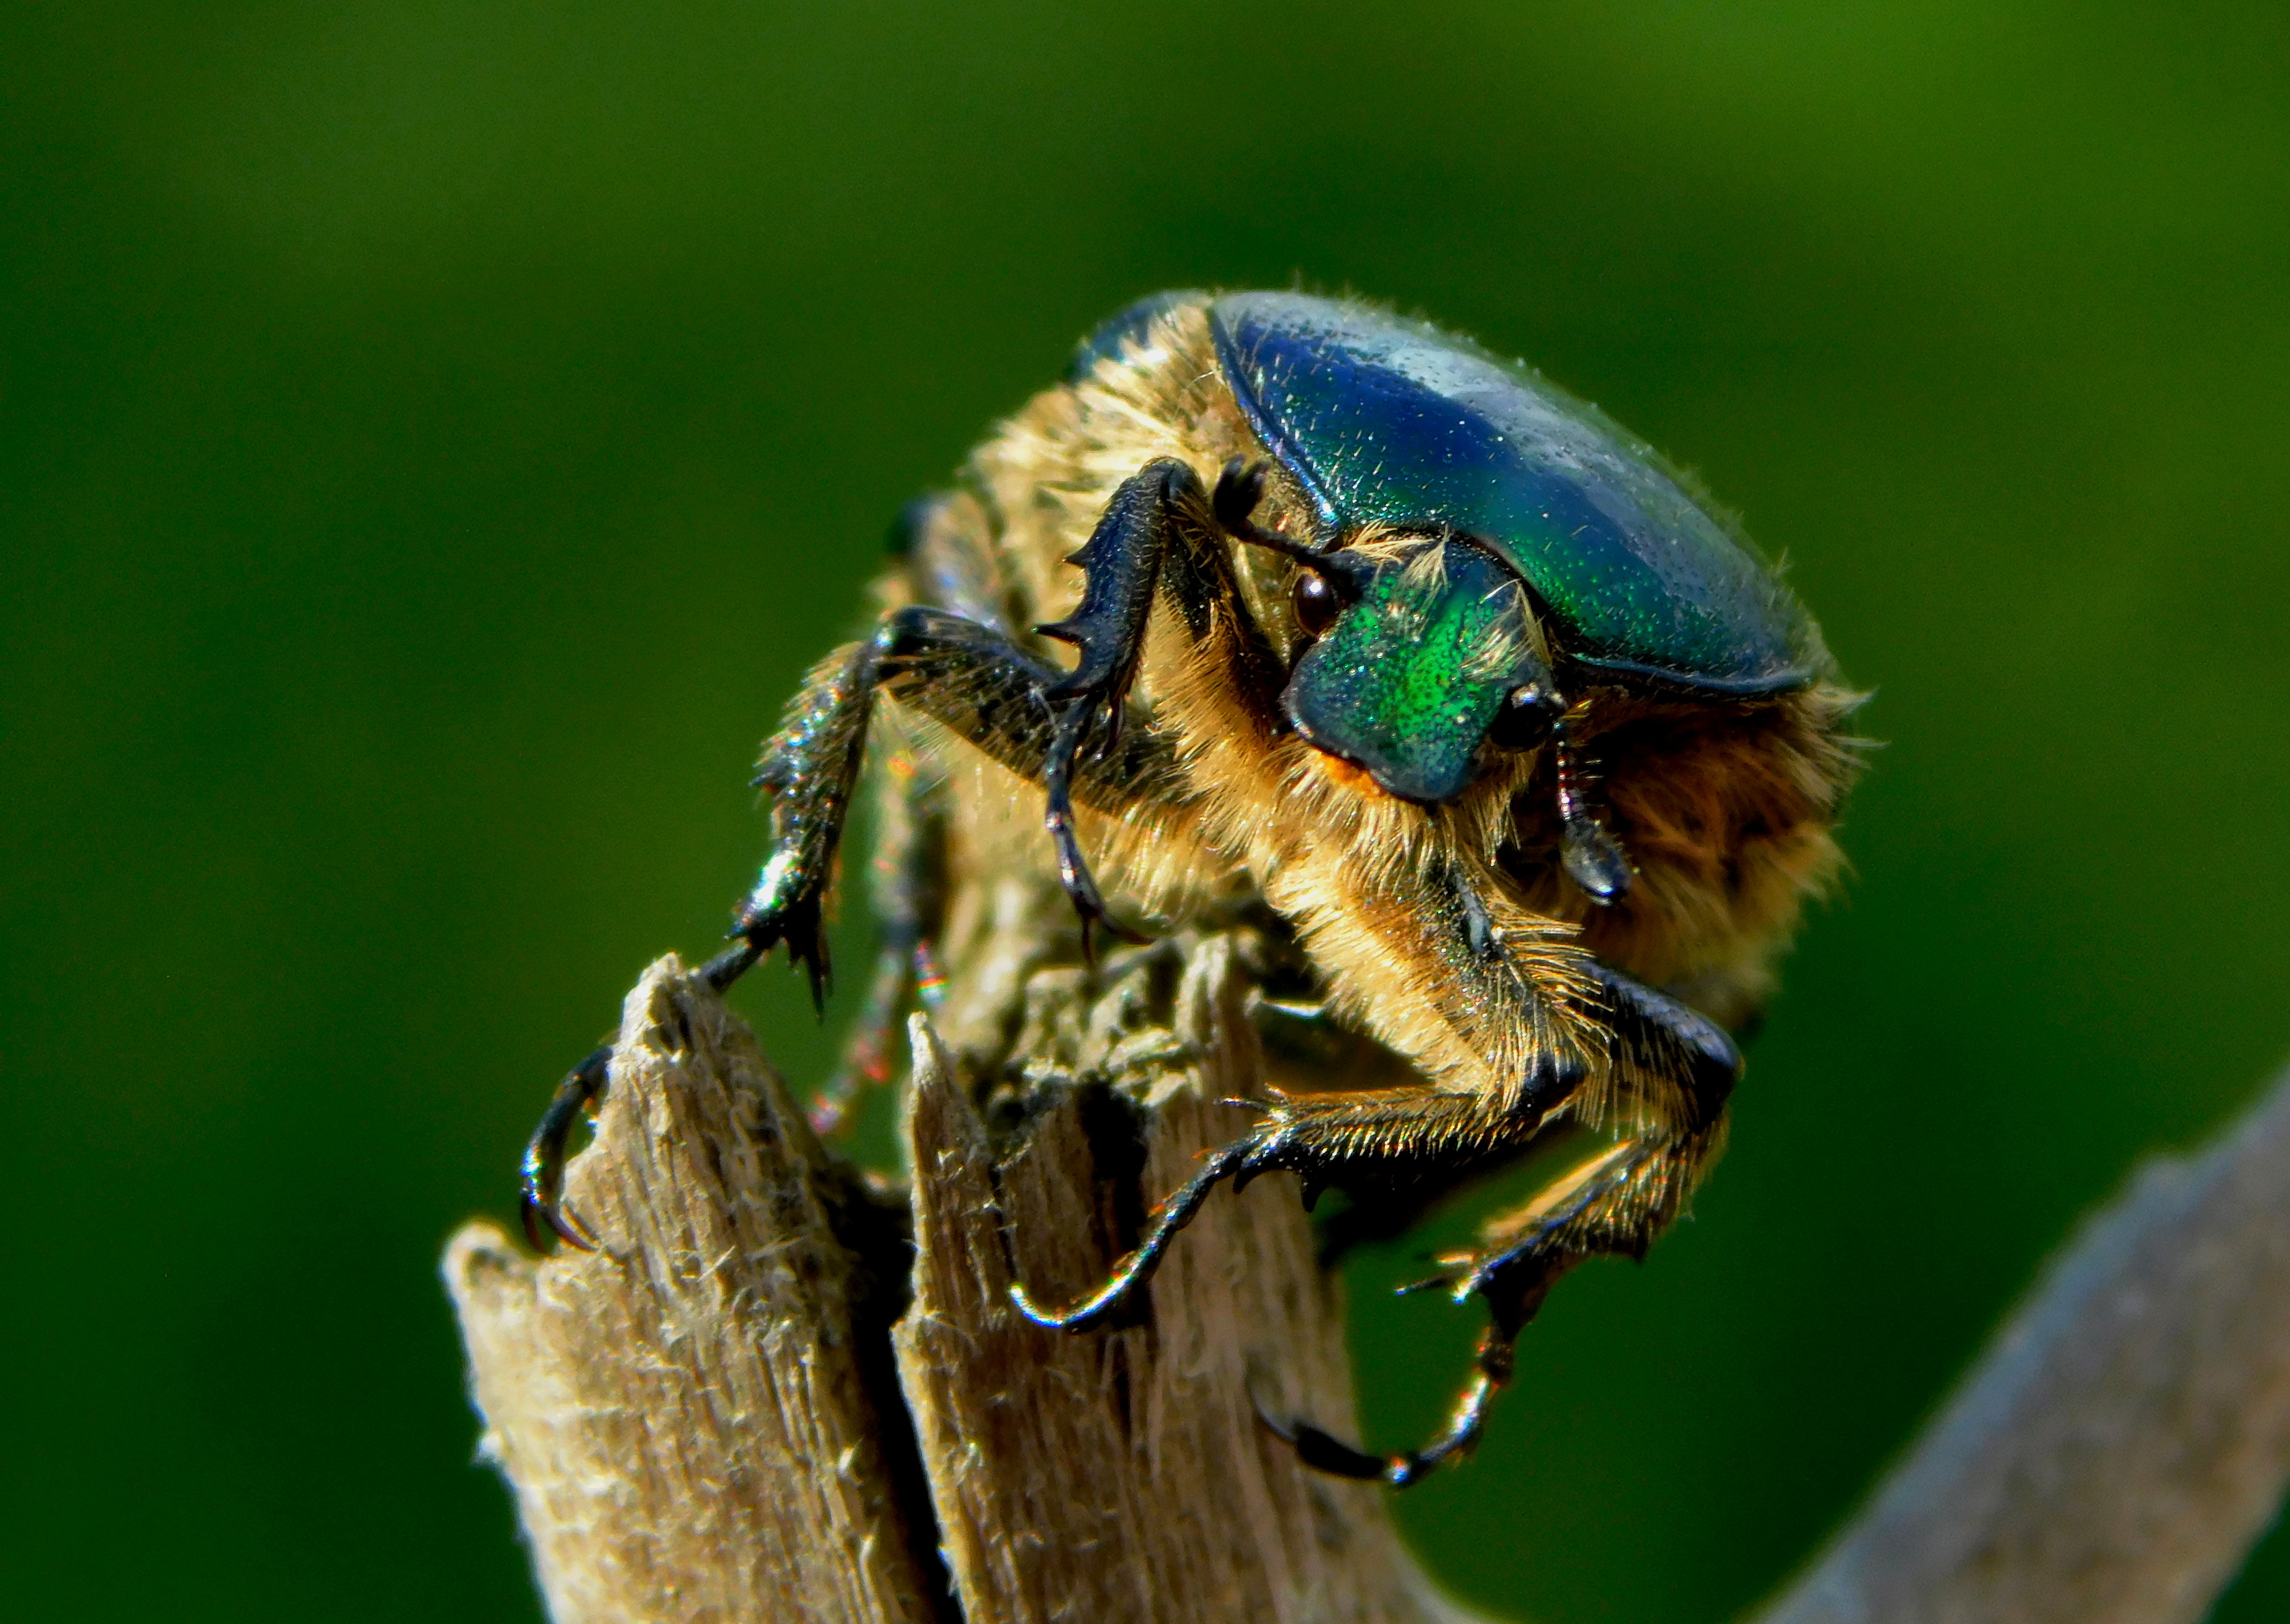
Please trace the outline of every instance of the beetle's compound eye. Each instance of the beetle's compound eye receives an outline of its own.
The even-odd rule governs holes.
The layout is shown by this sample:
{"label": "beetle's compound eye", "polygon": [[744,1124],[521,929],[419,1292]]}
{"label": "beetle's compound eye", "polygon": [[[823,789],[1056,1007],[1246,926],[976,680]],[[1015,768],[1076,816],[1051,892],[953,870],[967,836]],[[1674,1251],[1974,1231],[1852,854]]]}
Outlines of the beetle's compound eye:
{"label": "beetle's compound eye", "polygon": [[1565,701],[1541,683],[1531,683],[1512,692],[1496,715],[1488,731],[1489,740],[1500,748],[1520,750],[1537,748],[1549,740],[1553,728],[1566,708]]}
{"label": "beetle's compound eye", "polygon": [[1333,626],[1344,607],[1344,599],[1325,577],[1309,567],[1300,572],[1293,593],[1293,608],[1300,628],[1306,637],[1318,638]]}

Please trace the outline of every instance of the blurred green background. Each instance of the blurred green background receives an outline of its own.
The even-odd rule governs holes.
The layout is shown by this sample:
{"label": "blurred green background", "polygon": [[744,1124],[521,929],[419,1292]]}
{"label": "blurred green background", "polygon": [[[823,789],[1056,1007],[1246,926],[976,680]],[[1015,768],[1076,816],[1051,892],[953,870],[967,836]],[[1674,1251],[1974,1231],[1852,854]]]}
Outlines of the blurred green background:
{"label": "blurred green background", "polygon": [[[510,1620],[536,1616],[503,1489],[482,1468],[435,1260],[461,1218],[510,1212],[512,1164],[538,1106],[652,955],[710,948],[762,846],[744,772],[799,669],[852,624],[888,516],[1057,371],[1076,336],[1131,296],[1172,284],[1357,288],[1525,355],[1701,473],[1792,567],[1887,743],[1850,810],[1855,880],[1809,929],[1740,1098],[1734,1151],[1689,1223],[1639,1268],[1594,1267],[1555,1298],[1478,1460],[1405,1498],[1399,1515],[1435,1572],[1471,1602],[1535,1620],[1724,1620],[1766,1593],[1850,1509],[2067,1228],[2149,1151],[2198,1143],[2290,1052],[2289,648],[2290,22],[2280,6],[1980,4],[613,6],[564,0],[316,7],[204,4],[12,6],[0,23],[0,885],[9,1331],[0,1606],[12,1619]],[[1445,1408],[1471,1317],[1379,1295],[1422,1242],[1361,1260],[1354,1309],[1371,1436],[1408,1441]],[[799,1084],[817,1078],[830,1041],[775,967],[741,997]],[[2218,1612],[2236,1624],[2290,1615],[2290,1539],[2274,1540]]]}

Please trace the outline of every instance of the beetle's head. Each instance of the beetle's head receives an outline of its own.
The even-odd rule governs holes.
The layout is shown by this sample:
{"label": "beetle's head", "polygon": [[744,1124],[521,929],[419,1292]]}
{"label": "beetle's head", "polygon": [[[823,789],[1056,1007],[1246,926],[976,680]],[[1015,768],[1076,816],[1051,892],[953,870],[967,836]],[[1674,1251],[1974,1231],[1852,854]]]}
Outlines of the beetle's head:
{"label": "beetle's head", "polygon": [[1552,684],[1542,638],[1517,577],[1491,554],[1466,540],[1441,536],[1386,534],[1305,558],[1296,594],[1299,625],[1310,640],[1293,667],[1283,706],[1301,737],[1318,749],[1367,773],[1384,792],[1410,802],[1437,804],[1459,798],[1471,783],[1483,744],[1493,732],[1499,743],[1517,747],[1541,742],[1565,708]]}
{"label": "beetle's head", "polygon": [[1365,773],[1383,792],[1409,802],[1436,805],[1460,798],[1473,780],[1483,742],[1525,748],[1547,738],[1566,708],[1551,679],[1547,646],[1518,576],[1493,554],[1464,539],[1444,533],[1367,531],[1322,547],[1257,526],[1252,516],[1265,487],[1262,467],[1236,460],[1223,470],[1213,502],[1226,532],[1245,543],[1279,552],[1300,564],[1293,607],[1302,640],[1282,702],[1299,734],[1324,755]]}
{"label": "beetle's head", "polygon": [[1630,888],[1629,860],[1581,797],[1566,741],[1568,706],[1553,682],[1548,645],[1520,577],[1494,553],[1465,538],[1443,532],[1363,532],[1323,548],[1256,525],[1252,516],[1264,489],[1262,469],[1237,459],[1224,469],[1213,499],[1216,519],[1238,540],[1281,553],[1300,564],[1294,611],[1303,642],[1282,701],[1297,732],[1328,760],[1365,774],[1384,794],[1426,806],[1455,802],[1471,788],[1486,744],[1515,750],[1555,744],[1563,867],[1594,902],[1611,902]]}

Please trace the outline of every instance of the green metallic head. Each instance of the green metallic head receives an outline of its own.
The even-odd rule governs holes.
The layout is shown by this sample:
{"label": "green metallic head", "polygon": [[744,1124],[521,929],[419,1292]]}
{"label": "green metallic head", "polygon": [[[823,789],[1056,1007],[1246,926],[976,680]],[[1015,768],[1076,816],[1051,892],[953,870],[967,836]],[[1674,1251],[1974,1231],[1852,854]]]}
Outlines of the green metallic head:
{"label": "green metallic head", "polygon": [[1316,564],[1335,587],[1343,606],[1297,662],[1285,696],[1285,708],[1301,735],[1317,748],[1365,769],[1387,793],[1413,802],[1435,804],[1454,799],[1469,784],[1481,743],[1501,718],[1510,736],[1520,737],[1522,722],[1547,730],[1557,703],[1522,586],[1515,574],[1483,548],[1462,540],[1419,538],[1341,549]]}

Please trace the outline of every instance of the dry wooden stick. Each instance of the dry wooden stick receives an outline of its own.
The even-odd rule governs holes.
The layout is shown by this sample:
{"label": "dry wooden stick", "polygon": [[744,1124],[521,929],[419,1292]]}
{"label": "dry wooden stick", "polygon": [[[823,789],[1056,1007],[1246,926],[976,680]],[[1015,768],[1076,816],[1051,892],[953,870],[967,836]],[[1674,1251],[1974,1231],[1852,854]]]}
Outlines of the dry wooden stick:
{"label": "dry wooden stick", "polygon": [[[1333,1284],[1314,1266],[1312,1239],[1291,1176],[1267,1179],[1262,1191],[1213,1196],[1150,1285],[1149,1316],[1127,1329],[1077,1335],[1043,1331],[1017,1316],[1006,1297],[1013,1269],[1048,1300],[1080,1295],[1103,1277],[1109,1249],[1085,1220],[1100,1204],[1080,1100],[1069,1094],[1036,1122],[1023,1152],[997,1173],[982,1126],[921,1016],[912,1022],[917,1067],[909,1114],[917,1244],[916,1300],[893,1333],[955,1585],[973,1623],[1047,1620],[1421,1621],[1459,1616],[1429,1592],[1395,1540],[1380,1489],[1311,1473],[1258,1420],[1255,1406],[1353,1431],[1349,1373]],[[1229,940],[1213,937],[1190,957],[1177,993],[1173,1031],[1189,1064],[1163,1084],[1147,1134],[1142,1187],[1162,1192],[1183,1183],[1197,1152],[1229,1140],[1247,1117],[1213,1101],[1255,1091],[1260,1063]]]}
{"label": "dry wooden stick", "polygon": [[570,1169],[569,1198],[600,1241],[600,1250],[532,1261],[492,1224],[471,1223],[451,1241],[444,1268],[469,1349],[474,1397],[488,1425],[483,1446],[513,1485],[540,1588],[556,1620],[933,1620],[940,1586],[893,1484],[901,1417],[887,1414],[867,1365],[864,1264],[843,1237],[858,1193],[826,1157],[742,1023],[671,957],[653,965],[627,1000],[598,1140]]}
{"label": "dry wooden stick", "polygon": [[[671,958],[653,966],[629,999],[596,1144],[573,1162],[569,1196],[606,1249],[530,1262],[492,1225],[465,1228],[445,1260],[491,1450],[515,1489],[540,1582],[558,1623],[646,1620],[1461,1620],[1397,1546],[1379,1490],[1306,1473],[1254,1420],[1255,1405],[1351,1431],[1350,1387],[1333,1287],[1317,1268],[1300,1204],[1268,1189],[1214,1197],[1151,1286],[1149,1308],[1129,1327],[1071,1338],[1020,1322],[1004,1295],[1013,1268],[1044,1298],[1091,1284],[1116,1249],[1124,1195],[1170,1188],[1237,1124],[1215,1100],[1251,1092],[1261,1073],[1229,940],[1187,941],[1173,1009],[1139,1014],[1136,984],[1087,999],[1074,972],[1042,972],[1052,1016],[1028,1020],[1018,1060],[1045,1078],[999,1136],[1024,1148],[1002,1163],[972,1093],[919,1018],[906,1127],[915,1165],[910,1255],[854,1177],[823,1154],[741,1024]],[[2073,1245],[1903,1467],[1765,1624],[2192,1620],[2233,1572],[2290,1476],[2290,1081],[2198,1163],[2156,1171]],[[1141,1167],[1119,1102],[1143,1101]],[[911,1299],[888,1324],[910,1258]]]}
{"label": "dry wooden stick", "polygon": [[[1120,1113],[1117,1084],[1149,1097],[1143,1165],[1124,1169],[1126,1182],[1164,1188],[1245,1117],[1211,1102],[1259,1090],[1259,1060],[1229,941],[1213,937],[1184,965],[1168,1028],[1122,1017],[1131,988],[1030,1027],[1045,1051],[1062,1033],[1098,1086],[1042,1090],[1015,1160],[997,1168],[978,1113],[919,1016],[907,1121],[914,1180],[912,1301],[879,1351],[895,1348],[904,1401],[869,1375],[866,1314],[853,1309],[853,1276],[887,1269],[869,1205],[829,1162],[736,1017],[671,957],[653,965],[629,1000],[595,1142],[572,1164],[567,1200],[605,1243],[602,1252],[526,1260],[495,1226],[472,1223],[450,1245],[444,1272],[462,1320],[490,1451],[514,1486],[542,1588],[556,1620],[748,1620],[1041,1621],[1345,1620],[1364,1624],[1470,1624],[1423,1580],[1392,1532],[1380,1489],[1312,1474],[1256,1420],[1254,1404],[1349,1431],[1354,1420],[1341,1308],[1288,1176],[1212,1202],[1151,1287],[1149,1320],[1079,1337],[1027,1324],[1006,1299],[1013,1263],[1046,1296],[1093,1284],[1115,1252],[1090,1114]],[[915,1559],[915,1529],[933,1530],[946,1565]],[[1039,977],[1049,1000],[1082,985],[1073,972]],[[924,1471],[901,1475],[919,1434]]]}

